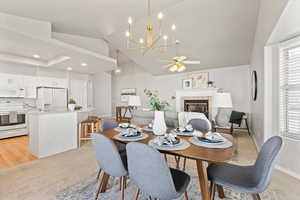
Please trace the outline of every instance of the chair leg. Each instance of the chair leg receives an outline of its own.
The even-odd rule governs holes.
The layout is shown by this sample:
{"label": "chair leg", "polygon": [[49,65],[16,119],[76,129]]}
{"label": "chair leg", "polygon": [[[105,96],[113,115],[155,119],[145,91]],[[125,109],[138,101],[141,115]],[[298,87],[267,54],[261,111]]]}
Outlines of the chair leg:
{"label": "chair leg", "polygon": [[260,195],[258,194],[254,194],[252,195],[253,199],[254,200],[261,200]]}
{"label": "chair leg", "polygon": [[133,199],[138,200],[139,195],[140,193],[140,189],[138,187],[136,191],[135,198]]}
{"label": "chair leg", "polygon": [[220,185],[216,185],[218,193],[219,198],[223,199],[224,198],[225,198],[224,188]]}
{"label": "chair leg", "polygon": [[248,120],[246,118],[245,121],[246,126],[249,136],[251,136],[251,135],[248,124]]}
{"label": "chair leg", "polygon": [[164,154],[165,161],[168,162],[167,155],[168,154]]}
{"label": "chair leg", "polygon": [[178,156],[174,156],[176,164],[176,169],[179,169],[180,159],[180,157]]}
{"label": "chair leg", "polygon": [[97,174],[97,181],[100,177],[101,173],[101,169],[100,168]]}
{"label": "chair leg", "polygon": [[184,193],[184,196],[185,200],[188,200],[188,195],[186,190]]}
{"label": "chair leg", "polygon": [[95,200],[97,200],[102,186],[102,179],[101,181],[100,179],[98,188],[96,192]]}
{"label": "chair leg", "polygon": [[124,196],[125,184],[124,179],[125,181],[125,177],[121,177],[121,200],[124,200]]}
{"label": "chair leg", "polygon": [[210,196],[211,194],[211,200],[214,200],[215,196],[215,192],[216,186],[215,184],[211,183],[211,189],[210,187],[211,192]]}
{"label": "chair leg", "polygon": [[186,167],[187,158],[184,158],[183,165],[183,171],[185,171]]}

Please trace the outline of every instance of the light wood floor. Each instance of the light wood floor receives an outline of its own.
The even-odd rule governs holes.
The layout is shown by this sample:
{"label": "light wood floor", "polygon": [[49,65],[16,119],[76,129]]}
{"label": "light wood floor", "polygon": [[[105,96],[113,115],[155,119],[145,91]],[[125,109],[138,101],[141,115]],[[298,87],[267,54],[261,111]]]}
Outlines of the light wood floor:
{"label": "light wood floor", "polygon": [[37,158],[30,154],[29,147],[29,137],[27,136],[18,136],[20,137],[16,137],[5,139],[0,139],[0,170],[3,169],[14,167],[21,164],[32,161],[32,160],[36,160]]}

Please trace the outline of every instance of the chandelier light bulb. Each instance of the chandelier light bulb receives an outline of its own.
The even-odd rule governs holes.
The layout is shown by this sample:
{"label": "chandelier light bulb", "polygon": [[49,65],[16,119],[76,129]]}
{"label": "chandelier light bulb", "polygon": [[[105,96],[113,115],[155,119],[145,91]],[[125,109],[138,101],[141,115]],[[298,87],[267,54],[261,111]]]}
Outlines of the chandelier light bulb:
{"label": "chandelier light bulb", "polygon": [[126,31],[125,35],[127,36],[125,37],[129,37],[130,35],[129,31]]}
{"label": "chandelier light bulb", "polygon": [[120,73],[122,71],[120,70],[122,69],[118,68],[116,70],[115,68],[115,73]]}
{"label": "chandelier light bulb", "polygon": [[162,20],[164,15],[163,14],[162,12],[159,12],[157,17],[158,17],[159,20]]}
{"label": "chandelier light bulb", "polygon": [[142,45],[144,42],[144,41],[141,37],[139,41]]}
{"label": "chandelier light bulb", "polygon": [[172,31],[175,31],[176,29],[176,25],[174,23],[171,27]]}
{"label": "chandelier light bulb", "polygon": [[128,23],[131,25],[133,21],[131,17],[128,18]]}
{"label": "chandelier light bulb", "polygon": [[168,37],[167,35],[164,35],[163,38],[165,41],[169,38]]}

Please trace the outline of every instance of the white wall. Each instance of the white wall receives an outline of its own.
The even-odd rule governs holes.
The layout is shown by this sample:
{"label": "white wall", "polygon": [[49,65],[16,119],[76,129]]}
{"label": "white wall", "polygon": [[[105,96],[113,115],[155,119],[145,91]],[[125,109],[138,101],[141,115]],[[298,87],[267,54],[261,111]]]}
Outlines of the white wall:
{"label": "white wall", "polygon": [[251,70],[256,70],[258,77],[258,96],[256,101],[251,103],[252,121],[251,119],[252,125],[252,130],[255,134],[254,138],[258,146],[261,146],[265,139],[264,136],[264,48],[270,36],[272,31],[282,12],[288,0],[261,0],[260,3],[259,15],[258,16],[256,34],[252,53],[251,64]]}
{"label": "white wall", "polygon": [[111,94],[111,89],[112,91],[111,82],[111,74],[106,72],[100,72],[93,75],[92,76],[93,84],[94,90],[93,88],[94,104],[95,110],[94,114],[98,115],[99,116],[110,117],[112,114],[112,106],[111,101],[112,103]]}
{"label": "white wall", "polygon": [[[265,107],[265,139],[274,135],[279,135],[279,73],[279,57],[278,53],[279,51],[279,47],[283,45],[287,47],[290,45],[300,44],[300,30],[298,25],[300,21],[300,1],[294,1],[289,1],[281,16],[276,25],[268,41],[268,44],[265,49],[266,49],[265,64],[264,68],[266,73],[265,78],[265,93],[269,92],[265,97],[265,102],[269,102]],[[300,141],[298,140],[283,137],[284,141],[284,146],[280,156],[278,164],[278,168],[287,173],[299,179],[300,179],[300,163],[299,159],[294,159],[299,156],[300,152]]]}
{"label": "white wall", "polygon": [[[137,93],[141,98],[142,106],[147,107],[147,99],[143,92],[145,88],[158,90],[160,94],[161,98],[167,100],[171,105],[171,109],[175,111],[175,101],[170,98],[175,95],[175,91],[182,89],[182,80],[188,77],[189,74],[197,73],[196,72],[190,73],[182,73],[178,74],[154,76],[149,73],[145,71],[140,67],[132,63],[121,66],[122,72],[119,74],[113,74],[112,79],[112,104],[113,108],[117,105],[123,105],[120,100],[120,94],[122,89],[127,88],[137,88]],[[217,69],[205,70],[205,72],[209,72],[209,79],[215,82],[215,86],[224,90],[231,93],[234,107],[234,109],[246,112],[250,112],[250,83],[249,66],[238,66],[236,67],[219,68]]]}

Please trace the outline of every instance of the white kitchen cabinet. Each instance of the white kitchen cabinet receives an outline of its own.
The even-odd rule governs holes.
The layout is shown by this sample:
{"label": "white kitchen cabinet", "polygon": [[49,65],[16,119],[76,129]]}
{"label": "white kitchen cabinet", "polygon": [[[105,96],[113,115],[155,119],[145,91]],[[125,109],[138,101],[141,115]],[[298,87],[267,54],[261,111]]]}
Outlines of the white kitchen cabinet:
{"label": "white kitchen cabinet", "polygon": [[69,80],[60,78],[46,77],[39,77],[39,86],[46,87],[53,87],[64,88],[68,88],[68,81]]}
{"label": "white kitchen cabinet", "polygon": [[23,76],[18,75],[8,74],[1,73],[0,76],[0,88],[5,89],[9,89],[15,90],[23,88]]}
{"label": "white kitchen cabinet", "polygon": [[87,98],[88,90],[88,81],[86,80],[70,80],[70,89],[69,94],[70,98],[73,98],[78,106],[82,106],[83,108],[87,108],[88,106],[88,96]]}
{"label": "white kitchen cabinet", "polygon": [[25,98],[30,98],[35,99],[37,96],[36,89],[38,85],[38,78],[34,76],[24,76],[23,78],[24,82],[25,96]]}

